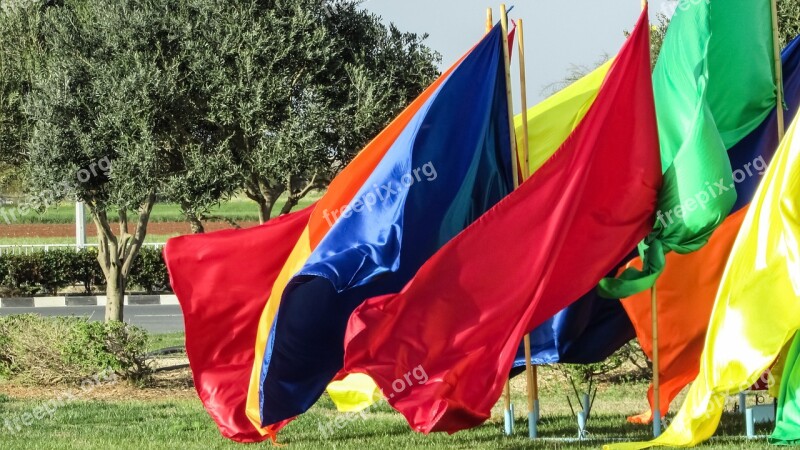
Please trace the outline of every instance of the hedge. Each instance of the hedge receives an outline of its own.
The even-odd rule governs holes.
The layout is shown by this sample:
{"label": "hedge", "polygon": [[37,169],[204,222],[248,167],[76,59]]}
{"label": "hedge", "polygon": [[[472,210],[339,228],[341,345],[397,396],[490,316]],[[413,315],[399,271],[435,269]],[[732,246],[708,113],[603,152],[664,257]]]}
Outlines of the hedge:
{"label": "hedge", "polygon": [[[54,295],[69,287],[78,286],[83,288],[83,293],[89,295],[96,291],[104,290],[105,278],[98,262],[96,249],[89,248],[79,251],[68,249],[53,250],[45,252],[35,252],[28,254],[8,254],[0,255],[0,290],[4,296],[45,294]],[[131,268],[128,280],[128,287],[148,293],[168,292],[170,288],[166,267],[159,249],[143,248]]]}

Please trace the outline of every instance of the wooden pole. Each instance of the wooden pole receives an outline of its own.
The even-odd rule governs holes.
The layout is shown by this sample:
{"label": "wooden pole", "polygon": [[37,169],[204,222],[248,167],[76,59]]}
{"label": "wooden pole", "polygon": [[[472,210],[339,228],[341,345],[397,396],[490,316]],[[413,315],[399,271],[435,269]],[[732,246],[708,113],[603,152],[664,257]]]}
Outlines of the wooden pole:
{"label": "wooden pole", "polygon": [[654,437],[660,436],[661,432],[660,390],[659,359],[658,315],[657,300],[657,290],[654,285],[651,290],[651,310],[652,322],[653,372],[653,424],[653,431]]}
{"label": "wooden pole", "polygon": [[781,53],[777,4],[777,0],[771,0],[772,10],[773,42],[774,53],[775,78],[777,89],[777,112],[778,132],[779,142],[782,141],[785,134],[785,115],[783,105],[784,101],[783,78]]}
{"label": "wooden pole", "polygon": [[[660,436],[661,432],[660,390],[659,360],[658,319],[657,292],[655,284],[651,289],[651,317],[652,321],[653,375],[653,433],[654,437]],[[641,0],[641,7],[643,12],[648,7],[648,0]]]}
{"label": "wooden pole", "polygon": [[[509,436],[513,433],[513,425],[514,421],[513,406],[511,401],[510,382],[510,378],[506,382],[504,390],[504,433]],[[487,35],[491,31],[494,26],[493,13],[492,8],[487,8],[486,31]],[[508,66],[509,57],[508,53],[507,36],[507,23],[503,21],[503,39],[506,57],[505,58],[506,66]],[[505,9],[503,7],[503,13],[505,13]],[[506,93],[510,96],[510,91]],[[512,141],[514,139],[512,133]],[[508,69],[506,71],[508,75]]]}
{"label": "wooden pole", "polygon": [[501,4],[501,21],[503,49],[505,68],[506,89],[508,105],[508,114],[512,161],[512,172],[514,187],[519,186],[518,165],[518,155],[513,115],[513,99],[511,81],[509,44],[508,39],[508,16],[505,4]]}
{"label": "wooden pole", "polygon": [[517,29],[518,37],[517,37],[519,56],[520,84],[520,89],[522,114],[522,127],[523,131],[522,138],[522,154],[519,158],[523,165],[521,172],[523,177],[523,181],[530,177],[529,153],[528,144],[529,146],[527,97],[525,53],[523,19],[517,20]]}
{"label": "wooden pole", "polygon": [[[527,106],[526,71],[523,21],[520,18],[517,22],[520,80],[520,88],[522,115],[522,153],[519,158],[522,164],[521,172],[524,182],[530,176],[529,155],[529,136]],[[532,362],[531,339],[527,333],[524,338],[525,368],[526,368],[527,390],[528,422],[529,438],[534,439],[538,435],[537,413],[538,393],[537,378]]]}

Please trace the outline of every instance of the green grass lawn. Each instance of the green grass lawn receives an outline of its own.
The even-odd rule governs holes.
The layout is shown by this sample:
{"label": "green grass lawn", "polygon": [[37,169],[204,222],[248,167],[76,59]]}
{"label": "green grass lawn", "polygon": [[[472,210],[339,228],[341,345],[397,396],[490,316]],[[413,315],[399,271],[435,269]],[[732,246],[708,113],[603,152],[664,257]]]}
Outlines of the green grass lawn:
{"label": "green grass lawn", "polygon": [[155,334],[149,335],[148,347],[148,351],[153,351],[171,347],[183,346],[185,343],[185,332],[173,332],[175,333]]}
{"label": "green grass lawn", "polygon": [[[258,220],[258,209],[256,203],[246,198],[237,198],[224,202],[211,210],[210,215],[233,220],[239,222]],[[42,214],[31,212],[23,216],[19,216],[17,223],[38,223],[51,224],[74,223],[74,204],[61,204],[50,208]],[[151,217],[152,222],[179,222],[184,220],[178,204],[160,203],[155,205]],[[298,210],[313,203],[321,197],[321,192],[313,192],[304,198],[294,210]],[[285,197],[281,197],[276,203],[272,214],[277,214],[285,203]],[[119,217],[114,213],[110,213],[109,218],[115,222]],[[6,206],[2,208],[10,209],[12,207]],[[133,222],[135,217],[128,219]]]}
{"label": "green grass lawn", "polygon": [[[427,436],[411,432],[403,418],[385,404],[379,404],[362,416],[358,415],[343,416],[335,411],[332,403],[326,396],[308,412],[286,427],[278,441],[291,449],[386,449],[409,448],[506,449],[562,449],[599,448],[601,444],[615,439],[640,440],[649,437],[650,427],[629,425],[625,421],[626,414],[637,412],[643,401],[644,384],[614,386],[598,394],[596,411],[589,423],[590,440],[585,442],[561,441],[555,439],[570,439],[577,435],[575,424],[563,397],[552,390],[544,390],[542,401],[543,413],[539,431],[543,439],[533,442],[527,439],[526,425],[522,417],[523,394],[520,383],[515,383],[515,398],[517,410],[516,434],[512,437],[504,437],[497,406],[492,420],[475,429],[458,433],[452,436],[438,433]],[[12,433],[3,425],[5,421],[19,421],[23,414],[35,411],[47,399],[25,400],[0,396],[0,449],[40,450],[73,449],[99,450],[116,449],[234,449],[249,448],[223,439],[198,400],[161,398],[154,400],[75,401],[58,408],[52,417],[46,416]],[[703,449],[754,449],[769,448],[764,437],[751,441],[733,436],[743,433],[743,422],[740,414],[729,413],[724,416],[719,434]],[[770,432],[770,427],[758,427],[757,432],[762,435]],[[258,448],[272,448],[271,444],[263,443]]]}

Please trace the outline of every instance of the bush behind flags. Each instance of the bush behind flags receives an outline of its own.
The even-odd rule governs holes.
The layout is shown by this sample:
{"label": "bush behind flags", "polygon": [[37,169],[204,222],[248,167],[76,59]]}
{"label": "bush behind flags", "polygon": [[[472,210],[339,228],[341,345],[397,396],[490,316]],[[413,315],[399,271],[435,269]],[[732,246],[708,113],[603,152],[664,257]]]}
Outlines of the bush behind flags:
{"label": "bush behind flags", "polygon": [[800,119],[795,118],[750,206],[728,262],[716,300],[709,325],[698,377],[692,385],[680,410],[664,434],[651,442],[608,445],[608,449],[623,450],[665,446],[683,447],[697,445],[711,437],[717,428],[723,411],[726,396],[746,390],[770,367],[800,326],[800,136],[797,131]]}
{"label": "bush behind flags", "polygon": [[713,232],[725,219],[736,201],[731,165],[726,152],[761,123],[776,104],[771,11],[770,0],[683,1],[672,19],[653,75],[664,181],[659,200],[658,214],[653,231],[639,247],[644,259],[644,270],[629,268],[617,278],[604,279],[600,284],[602,294],[611,298],[624,298],[651,288],[665,267],[664,254],[672,250],[685,255],[703,247]]}
{"label": "bush behind flags", "polygon": [[[400,293],[370,299],[354,311],[347,329],[345,365],[346,372],[364,372],[373,377],[394,408],[402,412],[414,430],[455,432],[484,422],[500,395],[519,342],[525,334],[588,291],[620,261],[651,228],[661,176],[649,54],[649,27],[645,10],[635,30],[615,60],[596,99],[578,127],[555,154],[532,177],[434,255]],[[426,381],[405,383],[407,373],[416,367],[426,371]]]}

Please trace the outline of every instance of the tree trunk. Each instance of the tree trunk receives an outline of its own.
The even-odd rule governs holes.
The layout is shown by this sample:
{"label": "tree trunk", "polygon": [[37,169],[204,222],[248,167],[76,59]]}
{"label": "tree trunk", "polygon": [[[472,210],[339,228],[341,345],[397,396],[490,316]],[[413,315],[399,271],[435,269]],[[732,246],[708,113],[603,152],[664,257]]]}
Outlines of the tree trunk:
{"label": "tree trunk", "polygon": [[205,233],[204,226],[202,222],[195,215],[191,214],[191,215],[187,214],[187,220],[190,226],[192,234],[201,234]]}
{"label": "tree trunk", "polygon": [[[103,271],[106,281],[106,298],[105,321],[123,321],[123,308],[125,289],[125,278],[121,270],[121,264],[118,254],[117,240],[113,233],[109,234],[111,229],[108,223],[105,212],[101,212],[94,221],[98,224],[98,236],[99,248],[97,260]],[[93,212],[93,218],[95,218],[95,213]]]}
{"label": "tree trunk", "polygon": [[292,195],[290,195],[287,199],[286,203],[283,206],[281,210],[280,215],[285,215],[290,213],[294,207],[298,204],[300,199]]}
{"label": "tree trunk", "polygon": [[245,192],[246,196],[258,204],[259,212],[259,222],[263,224],[270,220],[275,203],[283,192],[283,188],[272,188],[254,179],[247,183],[246,182]]}
{"label": "tree trunk", "polygon": [[305,186],[300,189],[294,189],[291,176],[287,181],[287,189],[289,193],[287,200],[280,212],[281,215],[289,214],[296,205],[318,185],[317,179],[318,175],[315,173]]}
{"label": "tree trunk", "polygon": [[123,321],[123,305],[127,279],[132,264],[139,252],[145,237],[150,215],[156,198],[154,193],[150,193],[140,208],[138,221],[133,235],[127,234],[128,226],[127,214],[120,210],[119,237],[115,236],[108,219],[105,207],[98,207],[94,202],[87,202],[98,233],[98,240],[99,246],[97,259],[104,273],[106,281],[106,300],[105,321]]}
{"label": "tree trunk", "polygon": [[271,216],[271,212],[274,205],[273,203],[267,200],[263,198],[258,199],[257,201],[259,209],[259,220],[260,224],[264,224],[269,220]]}
{"label": "tree trunk", "polygon": [[106,295],[105,322],[116,321],[123,321],[123,309],[125,290],[125,279],[122,275],[120,268],[113,264],[106,277],[107,282]]}

